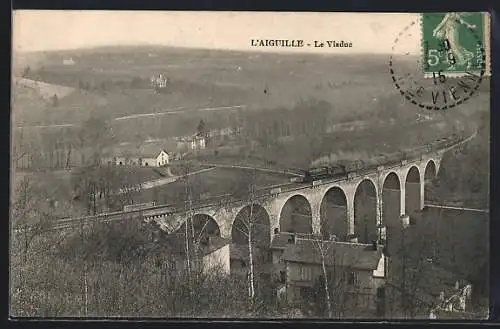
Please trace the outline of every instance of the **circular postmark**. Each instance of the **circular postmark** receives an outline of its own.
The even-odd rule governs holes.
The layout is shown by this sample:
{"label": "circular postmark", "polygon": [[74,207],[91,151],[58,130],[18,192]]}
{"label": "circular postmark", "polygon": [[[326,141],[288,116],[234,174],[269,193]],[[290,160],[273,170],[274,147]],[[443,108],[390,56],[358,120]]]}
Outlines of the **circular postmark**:
{"label": "circular postmark", "polygon": [[[474,17],[477,24],[469,23],[457,13],[450,13],[444,14],[432,13],[422,15],[421,20],[414,21],[403,29],[396,38],[393,45],[389,63],[390,72],[393,83],[396,88],[405,99],[420,108],[428,110],[446,110],[460,105],[467,101],[476,94],[483,80],[486,70],[485,34],[482,18]],[[420,54],[415,54],[415,42],[420,43]],[[478,32],[478,26],[482,27]]]}

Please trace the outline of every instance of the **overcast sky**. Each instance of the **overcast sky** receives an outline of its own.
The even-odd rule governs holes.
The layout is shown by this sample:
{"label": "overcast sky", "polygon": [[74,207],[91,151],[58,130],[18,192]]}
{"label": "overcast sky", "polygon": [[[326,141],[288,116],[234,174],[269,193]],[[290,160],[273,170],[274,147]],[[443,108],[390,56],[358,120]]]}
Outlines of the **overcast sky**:
{"label": "overcast sky", "polygon": [[[418,20],[418,14],[398,13],[383,14],[355,13],[290,13],[252,12],[181,12],[81,11],[15,11],[13,22],[13,48],[18,51],[42,51],[110,45],[153,44],[182,47],[211,48],[241,50],[275,51],[275,49],[250,48],[250,39],[287,39],[303,39],[307,42],[315,40],[341,40],[353,42],[353,48],[314,49],[306,47],[298,49],[284,49],[293,52],[302,51],[350,53],[390,53],[395,39],[400,31],[412,22]],[[399,42],[407,52],[418,54],[420,46],[419,24],[415,24],[416,31],[410,37],[402,38]]]}

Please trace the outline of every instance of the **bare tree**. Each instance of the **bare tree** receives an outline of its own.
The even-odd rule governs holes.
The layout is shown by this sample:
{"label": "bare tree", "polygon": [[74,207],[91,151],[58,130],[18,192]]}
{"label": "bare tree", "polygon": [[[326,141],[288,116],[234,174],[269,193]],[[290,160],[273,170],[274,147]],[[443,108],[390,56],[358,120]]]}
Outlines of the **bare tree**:
{"label": "bare tree", "polygon": [[[320,257],[321,267],[320,285],[323,292],[321,295],[326,299],[326,310],[329,318],[340,317],[347,306],[348,298],[347,283],[348,275],[355,273],[350,271],[350,267],[346,263],[345,255],[336,252],[334,248],[335,242],[333,237],[329,240],[325,240],[319,235],[311,235],[310,238],[314,248]],[[357,301],[357,295],[351,291],[350,297],[355,296]],[[351,258],[349,261],[353,263],[357,260]],[[355,282],[352,283],[354,287]]]}
{"label": "bare tree", "polygon": [[313,239],[315,246],[319,252],[321,259],[321,266],[323,274],[322,279],[323,277],[323,284],[326,301],[328,315],[329,319],[333,317],[333,313],[332,304],[330,293],[330,288],[328,275],[326,261],[326,256],[332,244],[324,241],[320,238],[315,238],[317,239]]}
{"label": "bare tree", "polygon": [[30,246],[33,240],[43,232],[47,228],[48,222],[48,218],[47,214],[44,214],[37,196],[40,196],[40,192],[36,190],[35,184],[32,178],[28,176],[24,176],[18,184],[13,196],[12,225],[15,236],[22,236],[23,244],[23,258],[25,263],[30,250]]}
{"label": "bare tree", "polygon": [[255,279],[254,256],[254,250],[255,240],[254,235],[256,232],[256,226],[259,225],[258,220],[254,213],[254,209],[256,204],[255,185],[256,173],[253,169],[249,176],[248,174],[246,183],[248,191],[246,203],[249,205],[249,211],[243,215],[243,218],[237,223],[232,225],[236,225],[240,223],[241,227],[235,226],[236,229],[246,237],[249,259],[248,286],[248,296],[251,307],[253,307],[255,300]]}
{"label": "bare tree", "polygon": [[189,175],[192,170],[192,164],[188,162],[184,162],[181,166],[181,176],[184,182],[185,192],[185,204],[186,220],[184,224],[184,240],[188,281],[189,292],[192,299],[194,298],[193,281],[197,280],[201,264],[199,252],[200,245],[203,234],[208,223],[208,219],[206,219],[201,230],[197,231],[195,228],[195,224],[193,218],[194,214],[193,209],[193,187]]}
{"label": "bare tree", "polygon": [[236,187],[235,196],[239,199],[244,200],[245,207],[240,211],[235,220],[232,227],[233,243],[244,245],[246,250],[244,254],[248,254],[248,266],[246,272],[246,279],[248,295],[248,304],[252,311],[256,311],[265,304],[266,294],[265,287],[267,284],[263,277],[265,274],[262,267],[268,261],[262,258],[261,248],[267,249],[269,247],[270,229],[269,223],[267,223],[267,216],[263,208],[259,206],[259,202],[257,187],[257,170],[250,170]]}

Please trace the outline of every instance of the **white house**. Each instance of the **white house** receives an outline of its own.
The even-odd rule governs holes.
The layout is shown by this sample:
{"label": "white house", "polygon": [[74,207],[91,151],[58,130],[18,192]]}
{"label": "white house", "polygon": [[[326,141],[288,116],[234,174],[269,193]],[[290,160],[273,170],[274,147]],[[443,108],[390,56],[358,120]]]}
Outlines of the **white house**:
{"label": "white house", "polygon": [[164,150],[161,150],[159,154],[156,157],[156,164],[158,167],[163,166],[169,164],[169,157],[168,153]]}
{"label": "white house", "polygon": [[194,150],[202,150],[206,148],[206,142],[204,137],[200,136],[194,136],[191,140],[191,149]]}
{"label": "white house", "polygon": [[160,73],[152,76],[150,80],[152,86],[155,91],[158,91],[162,89],[166,88],[167,85],[169,81],[167,80],[169,79],[162,74]]}

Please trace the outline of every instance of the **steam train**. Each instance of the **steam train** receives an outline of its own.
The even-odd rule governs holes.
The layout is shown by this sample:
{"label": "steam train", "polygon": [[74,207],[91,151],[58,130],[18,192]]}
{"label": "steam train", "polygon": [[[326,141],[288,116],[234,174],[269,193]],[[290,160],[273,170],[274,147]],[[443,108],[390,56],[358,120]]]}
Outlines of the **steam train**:
{"label": "steam train", "polygon": [[307,182],[311,181],[338,177],[342,176],[347,175],[347,168],[343,165],[335,165],[331,166],[324,166],[311,168],[304,173],[303,182]]}
{"label": "steam train", "polygon": [[408,149],[393,153],[374,157],[366,161],[361,160],[347,161],[340,161],[334,164],[315,167],[310,168],[304,171],[303,176],[299,178],[295,178],[294,182],[308,183],[324,179],[330,179],[347,177],[349,173],[358,171],[374,169],[381,165],[392,165],[401,164],[404,159],[412,159],[420,156],[425,153],[451,146],[463,140],[464,137],[454,134],[448,137],[438,139],[416,148]]}

